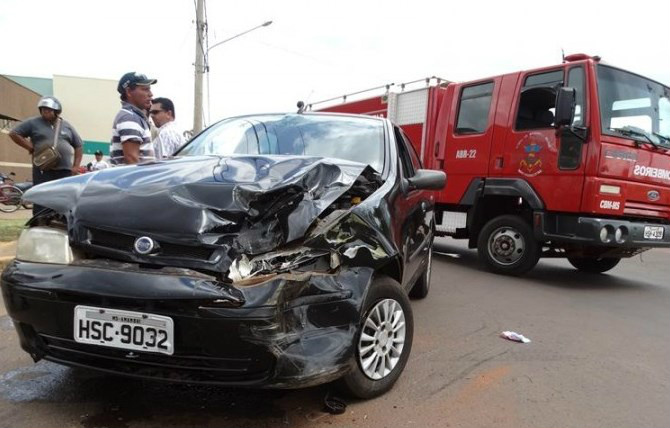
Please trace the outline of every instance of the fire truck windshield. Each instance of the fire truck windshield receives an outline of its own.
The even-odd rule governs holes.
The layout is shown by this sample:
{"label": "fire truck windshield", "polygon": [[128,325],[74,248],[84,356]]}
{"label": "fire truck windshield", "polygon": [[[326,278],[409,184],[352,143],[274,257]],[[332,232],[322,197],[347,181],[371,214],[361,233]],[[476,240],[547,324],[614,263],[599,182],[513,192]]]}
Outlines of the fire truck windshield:
{"label": "fire truck windshield", "polygon": [[601,125],[604,133],[618,135],[649,142],[656,146],[670,147],[670,88],[656,82],[622,70],[607,66],[598,65],[598,87],[601,116]]}
{"label": "fire truck windshield", "polygon": [[301,114],[276,114],[238,117],[224,120],[208,128],[175,155],[180,156],[252,154],[273,155],[299,155],[338,158],[368,164],[378,172],[382,171],[384,163],[384,122],[375,118]]}

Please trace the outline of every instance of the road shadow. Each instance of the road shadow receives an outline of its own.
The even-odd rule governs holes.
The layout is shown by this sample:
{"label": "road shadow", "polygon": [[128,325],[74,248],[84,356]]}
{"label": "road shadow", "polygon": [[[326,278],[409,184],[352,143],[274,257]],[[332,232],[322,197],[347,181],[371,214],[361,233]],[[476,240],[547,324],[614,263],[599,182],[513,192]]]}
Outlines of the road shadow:
{"label": "road shadow", "polygon": [[487,272],[479,262],[476,249],[468,249],[466,244],[463,243],[466,241],[458,241],[442,239],[439,239],[434,242],[433,253],[434,257],[442,262],[465,267],[484,272]]}
{"label": "road shadow", "polygon": [[557,266],[553,260],[561,259],[541,259],[537,266],[527,274],[518,277],[498,275],[488,271],[479,260],[476,249],[468,249],[465,241],[457,241],[446,239],[437,239],[434,244],[434,258],[441,263],[467,268],[485,275],[489,275],[493,278],[510,278],[515,279],[519,282],[532,282],[534,286],[546,286],[558,288],[578,290],[646,290],[658,289],[659,286],[649,282],[642,278],[632,278],[616,274],[619,267],[608,272],[600,274],[593,274],[578,271],[565,260],[565,266]]}
{"label": "road shadow", "polygon": [[55,404],[49,411],[55,414],[65,407],[60,404],[94,404],[95,413],[81,415],[79,423],[85,428],[103,427],[116,428],[125,428],[139,423],[160,426],[210,426],[214,420],[216,426],[255,427],[266,427],[287,426],[289,420],[300,416],[300,420],[307,423],[312,419],[316,420],[328,414],[322,412],[324,398],[332,386],[326,385],[298,390],[267,390],[230,388],[215,386],[180,384],[136,379],[109,375],[90,370],[65,367],[45,361],[0,375],[0,397],[16,404],[35,402]]}
{"label": "road shadow", "polygon": [[595,291],[600,290],[657,290],[659,286],[648,282],[643,279],[635,279],[618,275],[616,268],[611,271],[603,273],[590,273],[582,272],[568,265],[564,267],[541,262],[533,270],[524,276],[525,279],[547,286],[566,289]]}

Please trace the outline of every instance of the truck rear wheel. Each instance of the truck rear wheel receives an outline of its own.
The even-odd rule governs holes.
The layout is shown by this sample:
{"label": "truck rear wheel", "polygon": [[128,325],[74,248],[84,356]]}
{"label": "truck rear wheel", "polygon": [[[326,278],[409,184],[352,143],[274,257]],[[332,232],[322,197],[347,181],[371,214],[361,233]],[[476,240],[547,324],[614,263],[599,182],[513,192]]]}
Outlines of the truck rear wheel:
{"label": "truck rear wheel", "polygon": [[620,258],[609,258],[605,257],[601,258],[575,257],[569,257],[568,260],[571,265],[581,271],[589,273],[602,273],[612,269],[620,262]]}
{"label": "truck rear wheel", "polygon": [[480,259],[487,267],[492,272],[510,275],[520,275],[529,271],[537,264],[540,254],[540,244],[535,240],[531,226],[521,218],[513,215],[503,215],[490,220],[481,230],[478,239],[478,253]]}

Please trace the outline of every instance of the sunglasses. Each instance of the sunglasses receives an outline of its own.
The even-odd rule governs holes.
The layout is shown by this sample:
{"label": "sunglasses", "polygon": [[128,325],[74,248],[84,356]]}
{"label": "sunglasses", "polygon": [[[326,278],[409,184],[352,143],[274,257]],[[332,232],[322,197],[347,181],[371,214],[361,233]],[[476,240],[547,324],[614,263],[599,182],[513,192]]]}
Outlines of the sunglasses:
{"label": "sunglasses", "polygon": [[150,110],[150,114],[153,115],[155,115],[159,113],[165,111],[163,110]]}

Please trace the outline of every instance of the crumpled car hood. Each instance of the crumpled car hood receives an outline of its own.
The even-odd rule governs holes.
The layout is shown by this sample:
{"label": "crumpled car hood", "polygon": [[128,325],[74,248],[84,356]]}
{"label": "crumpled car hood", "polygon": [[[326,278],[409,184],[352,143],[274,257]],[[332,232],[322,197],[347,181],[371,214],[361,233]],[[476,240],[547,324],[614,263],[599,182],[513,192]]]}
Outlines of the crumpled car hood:
{"label": "crumpled car hood", "polygon": [[[155,238],[190,245],[221,245],[233,249],[233,253],[260,254],[302,237],[317,217],[359,180],[370,182],[377,180],[374,170],[363,164],[337,159],[288,156],[244,156],[229,157],[206,156],[185,158],[136,166],[113,168],[42,184],[34,187],[25,194],[25,200],[50,208],[66,216],[72,239],[85,239],[76,232],[81,226],[95,226],[137,236],[146,234]],[[230,264],[228,259],[219,268],[227,269]]]}

